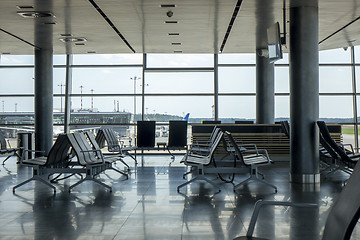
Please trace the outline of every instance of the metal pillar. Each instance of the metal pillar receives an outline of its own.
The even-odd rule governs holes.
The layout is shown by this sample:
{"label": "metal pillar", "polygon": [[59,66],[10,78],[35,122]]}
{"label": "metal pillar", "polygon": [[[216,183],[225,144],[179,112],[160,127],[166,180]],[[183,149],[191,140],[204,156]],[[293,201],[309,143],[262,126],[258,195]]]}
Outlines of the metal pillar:
{"label": "metal pillar", "polygon": [[145,83],[146,85],[145,78],[145,70],[147,67],[147,56],[145,52],[143,55],[143,63],[142,80],[142,110],[141,114],[142,113],[141,117],[142,121],[144,121],[145,105]]}
{"label": "metal pillar", "polygon": [[258,54],[259,51],[257,51],[256,58],[256,124],[274,124],[275,101],[274,97],[275,93],[274,80],[274,64],[269,62],[269,58]]}
{"label": "metal pillar", "polygon": [[[34,92],[35,96],[34,100],[35,120],[35,150],[39,151],[36,156],[47,155],[53,144],[53,41],[53,24],[43,24],[46,22],[51,21],[51,19],[45,18],[35,18],[34,25],[35,23],[35,45],[39,47],[35,49],[35,61],[34,74],[35,78],[34,85]],[[52,9],[52,1],[47,1],[45,4],[44,1],[35,1],[35,5],[36,9]]]}
{"label": "metal pillar", "polygon": [[47,155],[53,143],[53,61],[52,56],[53,58],[52,50],[42,49],[38,50],[35,50],[35,107],[34,105],[35,113],[35,149],[42,152],[38,155]]}
{"label": "metal pillar", "polygon": [[267,47],[267,29],[275,22],[275,18],[273,14],[274,10],[274,5],[273,1],[255,0],[256,8],[256,79],[256,123],[261,124],[274,124],[274,118],[275,100],[274,96],[275,94],[274,79],[274,64],[269,62]]}
{"label": "metal pillar", "polygon": [[73,58],[72,55],[68,54],[66,56],[66,71],[65,96],[65,100],[64,119],[64,133],[70,133],[71,110],[71,100],[70,95],[72,91],[72,70],[71,66],[73,62]]}
{"label": "metal pillar", "polygon": [[290,178],[292,182],[303,183],[320,183],[319,166],[319,134],[316,122],[319,116],[319,79],[318,56],[318,0],[305,0],[301,1],[295,0],[290,1],[290,102],[290,116],[291,134],[290,147],[291,165]]}
{"label": "metal pillar", "polygon": [[218,99],[219,92],[218,81],[218,53],[214,54],[214,120],[217,121],[219,120],[218,112],[219,108]]}
{"label": "metal pillar", "polygon": [[351,46],[351,57],[352,75],[352,81],[353,99],[353,111],[354,125],[355,135],[354,133],[355,141],[355,147],[357,153],[359,150],[358,132],[358,128],[357,109],[357,96],[356,79],[356,75],[355,56],[355,51],[354,46]]}

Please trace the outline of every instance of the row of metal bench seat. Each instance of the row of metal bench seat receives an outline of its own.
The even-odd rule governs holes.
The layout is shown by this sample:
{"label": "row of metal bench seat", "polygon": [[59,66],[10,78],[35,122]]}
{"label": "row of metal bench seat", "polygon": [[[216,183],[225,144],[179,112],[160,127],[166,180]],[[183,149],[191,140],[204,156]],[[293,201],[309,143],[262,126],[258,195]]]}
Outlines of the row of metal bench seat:
{"label": "row of metal bench seat", "polygon": [[[52,188],[56,193],[56,187],[51,183],[50,176],[54,174],[77,174],[81,176],[81,179],[69,187],[69,191],[83,182],[87,180],[93,181],[107,188],[112,191],[111,186],[107,185],[96,178],[97,175],[109,169],[114,170],[127,178],[129,177],[127,171],[122,171],[114,167],[113,165],[116,161],[121,160],[123,156],[120,148],[116,155],[114,151],[114,155],[104,157],[100,147],[94,136],[91,132],[73,132],[75,133],[64,134],[60,134],[57,138],[48,155],[31,159],[22,159],[20,162],[21,165],[28,166],[33,168],[33,176],[13,187],[13,193],[19,187],[33,180],[37,180]],[[32,150],[24,150],[28,152]]]}

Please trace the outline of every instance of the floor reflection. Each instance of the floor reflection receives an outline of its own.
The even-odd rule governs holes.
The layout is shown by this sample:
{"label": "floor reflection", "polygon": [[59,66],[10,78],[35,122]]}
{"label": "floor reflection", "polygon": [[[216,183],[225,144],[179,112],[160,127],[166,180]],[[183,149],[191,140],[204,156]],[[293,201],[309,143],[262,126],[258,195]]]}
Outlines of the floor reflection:
{"label": "floor reflection", "polygon": [[[218,195],[210,184],[200,181],[191,184],[184,189],[184,194],[177,193],[176,187],[183,182],[182,175],[185,171],[185,167],[176,161],[169,166],[169,156],[144,156],[142,166],[135,166],[133,159],[125,159],[132,169],[128,180],[121,179],[115,172],[108,171],[107,175],[100,174],[100,179],[114,188],[112,193],[90,182],[86,183],[70,194],[66,191],[67,187],[77,180],[72,177],[55,185],[60,191],[54,196],[52,190],[37,182],[30,183],[13,194],[12,187],[21,181],[31,176],[31,170],[17,166],[11,158],[0,171],[0,239],[150,239],[232,239],[237,236],[246,234],[255,202],[261,199],[269,200],[319,203],[319,209],[299,209],[284,207],[265,207],[261,213],[255,229],[255,236],[277,239],[320,239],[329,209],[337,197],[347,176],[340,173],[331,178],[324,180],[321,185],[308,188],[302,185],[290,184],[288,180],[288,171],[289,167],[287,163],[277,163],[261,171],[271,183],[276,184],[279,190],[276,194],[261,184],[245,184],[238,193],[233,193],[231,183],[222,183],[215,175],[211,178],[222,188]],[[354,231],[353,239],[360,239],[360,231],[358,226]],[[236,176],[235,183],[240,181],[247,176]]]}

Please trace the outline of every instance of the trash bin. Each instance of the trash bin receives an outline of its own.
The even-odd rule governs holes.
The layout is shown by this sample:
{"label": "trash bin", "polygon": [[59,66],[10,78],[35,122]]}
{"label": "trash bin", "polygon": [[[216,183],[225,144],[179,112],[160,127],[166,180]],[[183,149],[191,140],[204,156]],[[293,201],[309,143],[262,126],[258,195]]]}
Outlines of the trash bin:
{"label": "trash bin", "polygon": [[[24,150],[32,150],[33,137],[33,133],[29,132],[18,132],[17,135],[17,147],[20,148],[22,148],[18,151],[18,155],[21,157],[23,154]],[[24,159],[31,159],[32,157],[32,153],[33,152],[29,151],[25,154]],[[18,161],[20,161],[19,157],[18,156]]]}

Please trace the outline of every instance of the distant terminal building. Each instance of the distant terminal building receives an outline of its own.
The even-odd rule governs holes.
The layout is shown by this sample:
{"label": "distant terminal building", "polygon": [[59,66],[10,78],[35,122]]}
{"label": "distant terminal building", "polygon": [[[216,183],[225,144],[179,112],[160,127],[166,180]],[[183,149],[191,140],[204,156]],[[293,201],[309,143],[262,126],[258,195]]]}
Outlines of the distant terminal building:
{"label": "distant terminal building", "polygon": [[[71,112],[71,117],[70,124],[72,130],[79,129],[97,127],[105,125],[116,125],[111,127],[122,136],[128,135],[128,131],[131,117],[131,113],[127,112],[98,112],[81,111],[77,112]],[[4,127],[11,127],[15,128],[17,127],[21,128],[34,126],[34,112],[0,112],[0,125]],[[64,114],[59,112],[54,112],[53,118],[54,126],[62,126],[64,123]],[[15,129],[9,130],[5,131],[10,138],[15,134]]]}

